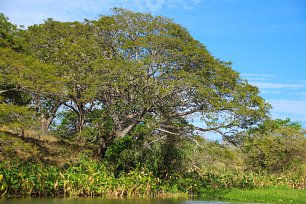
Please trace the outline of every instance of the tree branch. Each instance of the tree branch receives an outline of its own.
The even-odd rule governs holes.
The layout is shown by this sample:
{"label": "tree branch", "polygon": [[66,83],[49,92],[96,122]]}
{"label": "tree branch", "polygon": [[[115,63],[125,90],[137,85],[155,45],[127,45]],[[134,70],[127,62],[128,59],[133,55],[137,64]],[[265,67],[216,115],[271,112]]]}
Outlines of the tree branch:
{"label": "tree branch", "polygon": [[72,106],[74,105],[68,105],[67,103],[63,103],[63,105],[67,106],[67,107],[72,109],[75,113],[77,113],[78,116],[80,114],[78,110],[74,107]]}
{"label": "tree branch", "polygon": [[174,133],[170,131],[159,128],[156,129],[156,130],[170,134],[175,135],[180,135],[178,133]]}
{"label": "tree branch", "polygon": [[191,137],[186,137],[190,139],[194,142],[195,142],[196,146],[195,145],[194,152],[195,152],[197,148],[198,147],[205,148],[203,146],[199,144],[199,142],[195,139]]}
{"label": "tree branch", "polygon": [[224,128],[228,128],[233,127],[233,123],[230,123],[226,125],[222,125],[214,127],[208,128],[203,128],[194,126],[192,127],[196,130],[202,131],[201,132],[216,131],[220,131],[220,129]]}
{"label": "tree branch", "polygon": [[0,90],[0,94],[10,91],[17,90],[17,88],[11,88],[13,89]]}

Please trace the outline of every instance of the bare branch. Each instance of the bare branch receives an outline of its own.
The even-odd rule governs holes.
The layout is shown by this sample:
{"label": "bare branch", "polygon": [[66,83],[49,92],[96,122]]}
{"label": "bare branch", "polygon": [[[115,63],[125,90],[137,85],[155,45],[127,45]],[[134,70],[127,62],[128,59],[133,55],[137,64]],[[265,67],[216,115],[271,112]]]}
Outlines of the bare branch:
{"label": "bare branch", "polygon": [[156,130],[170,134],[175,135],[179,135],[179,134],[171,132],[171,131],[166,130],[159,128],[156,129]]}
{"label": "bare branch", "polygon": [[195,139],[191,137],[186,137],[188,138],[194,142],[195,142],[196,146],[195,145],[194,152],[195,152],[198,147],[205,148],[203,146],[199,144],[199,142]]}
{"label": "bare branch", "polygon": [[200,111],[204,109],[202,107],[198,107],[196,108],[195,108],[191,110],[188,111],[175,114],[174,114],[171,116],[169,117],[173,117],[180,116],[178,117],[190,115],[192,114]]}
{"label": "bare branch", "polygon": [[13,89],[0,90],[0,94],[10,91],[17,90],[17,88],[11,88]]}

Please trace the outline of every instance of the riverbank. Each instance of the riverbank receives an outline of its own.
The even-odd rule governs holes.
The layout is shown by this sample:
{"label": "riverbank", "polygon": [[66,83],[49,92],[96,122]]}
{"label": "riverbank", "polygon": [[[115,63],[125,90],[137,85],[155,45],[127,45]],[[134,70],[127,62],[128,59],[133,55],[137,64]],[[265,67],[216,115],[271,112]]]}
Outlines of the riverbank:
{"label": "riverbank", "polygon": [[[165,201],[172,201],[169,203],[175,203],[178,201],[186,200],[186,201],[195,199],[197,203],[213,203],[220,204],[220,202],[229,203],[259,203],[282,204],[306,204],[306,189],[292,189],[285,187],[270,187],[268,188],[258,188],[249,190],[245,189],[237,189],[209,190],[201,196],[195,196],[189,197],[186,193],[166,194],[161,198],[141,197],[124,197],[126,198],[118,197],[114,197],[114,195],[102,196],[97,197],[93,198],[75,197],[71,197],[61,200],[62,197],[53,197],[43,198],[49,201],[55,199],[64,203],[71,202],[71,201],[81,203],[88,201],[96,200],[101,201],[101,199],[106,200],[109,202],[120,203],[145,203],[143,202],[153,203],[150,201],[159,201],[158,204]],[[32,200],[26,199],[18,200],[20,199],[11,199],[1,198],[0,203],[6,203],[5,201],[7,200],[14,203],[21,203],[18,201],[22,201],[22,203],[31,201],[39,202],[41,199],[36,199]]]}
{"label": "riverbank", "polygon": [[204,197],[206,198],[224,200],[232,201],[247,202],[271,203],[280,204],[306,204],[306,189],[293,189],[286,187],[267,187],[265,188],[243,189],[229,189],[215,190],[211,191]]}
{"label": "riverbank", "polygon": [[[305,203],[306,190],[300,190],[305,187],[305,175],[292,172],[280,174],[271,174],[264,171],[260,172],[255,172],[225,167],[221,168],[214,168],[190,169],[183,172],[169,171],[168,173],[154,172],[144,165],[137,165],[133,168],[119,170],[106,161],[100,161],[89,155],[90,148],[79,147],[77,143],[69,143],[51,136],[42,136],[38,138],[28,137],[23,139],[13,135],[2,134],[0,138],[0,144],[2,152],[0,159],[0,197],[4,198],[17,197],[84,197],[151,198],[177,198],[202,197],[209,200],[228,200],[250,202],[273,203]],[[84,148],[81,152],[77,150]]]}
{"label": "riverbank", "polygon": [[286,186],[278,187],[267,186],[263,187],[256,186],[256,180],[260,179],[260,175],[248,175],[246,174],[241,177],[233,174],[231,178],[226,175],[201,175],[195,172],[183,175],[171,175],[166,179],[162,179],[145,170],[140,168],[129,172],[115,175],[110,171],[104,163],[82,160],[77,165],[60,168],[52,166],[45,166],[28,162],[12,163],[14,162],[2,162],[0,166],[0,194],[2,198],[15,197],[80,197],[133,198],[187,198],[191,196],[207,199],[224,200],[248,202],[273,203],[283,203],[306,204],[306,189],[293,189]]}

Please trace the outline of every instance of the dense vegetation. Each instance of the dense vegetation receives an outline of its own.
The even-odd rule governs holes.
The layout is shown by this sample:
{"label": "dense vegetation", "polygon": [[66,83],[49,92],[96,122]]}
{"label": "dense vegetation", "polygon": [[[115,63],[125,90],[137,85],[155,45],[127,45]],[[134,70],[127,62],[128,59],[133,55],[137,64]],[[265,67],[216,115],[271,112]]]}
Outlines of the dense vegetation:
{"label": "dense vegetation", "polygon": [[[22,29],[10,23],[4,15],[0,16],[0,196],[95,196],[99,195],[118,196],[163,196],[176,194],[195,195],[213,195],[216,189],[271,187],[280,185],[292,188],[305,188],[305,166],[306,144],[305,133],[300,124],[289,120],[273,120],[269,118],[269,105],[260,97],[258,88],[251,85],[232,69],[230,63],[221,61],[213,57],[201,43],[193,39],[185,28],[164,17],[141,13],[136,13],[122,9],[114,9],[111,16],[101,16],[98,20],[79,22],[59,22],[49,18],[42,24]],[[223,135],[224,142],[220,143],[206,140],[202,136],[210,132]]]}

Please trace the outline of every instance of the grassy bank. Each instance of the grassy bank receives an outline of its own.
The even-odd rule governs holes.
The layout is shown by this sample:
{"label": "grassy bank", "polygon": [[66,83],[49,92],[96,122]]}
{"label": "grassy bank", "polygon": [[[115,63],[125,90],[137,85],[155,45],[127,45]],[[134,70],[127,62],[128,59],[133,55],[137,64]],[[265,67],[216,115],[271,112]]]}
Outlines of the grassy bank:
{"label": "grassy bank", "polygon": [[205,198],[211,198],[215,199],[235,201],[250,202],[268,203],[283,204],[306,204],[306,189],[293,189],[286,187],[267,187],[265,188],[257,188],[248,190],[246,189],[226,189],[210,191],[206,194]]}
{"label": "grassy bank", "polygon": [[[295,189],[305,187],[305,176],[296,173],[278,174],[270,174],[264,171],[255,173],[251,171],[235,170],[231,168],[217,168],[211,169],[207,168],[188,170],[179,173],[175,171],[165,174],[156,174],[144,165],[137,165],[127,170],[116,170],[108,161],[101,161],[91,156],[92,149],[83,145],[63,140],[50,136],[31,137],[21,138],[17,136],[6,134],[0,134],[0,197],[71,197],[86,196],[91,197],[95,196],[112,197],[183,197],[204,195],[206,199],[216,199],[268,203],[305,203],[306,190]],[[278,188],[272,186],[287,186]]]}
{"label": "grassy bank", "polygon": [[36,164],[28,162],[2,162],[0,165],[0,197],[42,197],[46,196],[59,197],[95,196],[114,197],[182,197],[203,195],[208,199],[232,200],[241,201],[271,203],[290,203],[303,204],[306,200],[306,189],[294,189],[287,187],[264,187],[254,186],[254,182],[250,178],[247,180],[245,175],[239,179],[238,175],[230,177],[219,175],[200,175],[194,172],[182,175],[172,175],[167,178],[160,178],[142,168],[135,169],[115,176],[108,168],[106,164],[85,160],[80,160],[78,164],[61,168],[53,166],[48,166]]}

